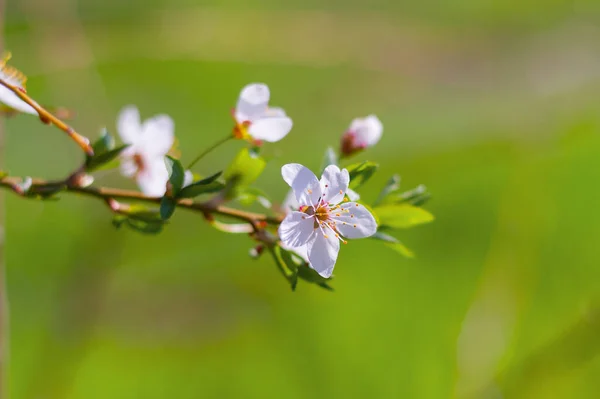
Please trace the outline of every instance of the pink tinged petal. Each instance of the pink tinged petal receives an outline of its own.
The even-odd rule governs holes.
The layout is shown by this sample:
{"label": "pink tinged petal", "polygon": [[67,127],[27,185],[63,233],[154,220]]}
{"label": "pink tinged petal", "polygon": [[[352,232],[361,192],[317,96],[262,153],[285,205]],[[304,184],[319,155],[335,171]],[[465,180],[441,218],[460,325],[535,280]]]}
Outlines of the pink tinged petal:
{"label": "pink tinged petal", "polygon": [[307,243],[313,234],[314,230],[314,218],[309,217],[304,213],[295,211],[288,214],[281,224],[278,230],[280,239],[285,247],[299,247],[307,244]]}
{"label": "pink tinged petal", "polygon": [[319,273],[322,277],[329,278],[332,274],[336,262],[340,247],[340,241],[333,233],[324,235],[319,231],[314,239],[308,242],[307,249],[310,266]]}
{"label": "pink tinged petal", "polygon": [[267,85],[260,83],[254,83],[248,85],[243,88],[238,99],[235,112],[236,120],[240,123],[247,120],[251,121],[255,118],[263,115],[266,111],[270,96],[270,92]]}
{"label": "pink tinged petal", "polygon": [[6,105],[20,112],[32,114],[36,114],[37,116],[37,111],[32,107],[28,104],[23,101],[15,94],[7,88],[3,86],[0,86],[0,101]]}
{"label": "pink tinged petal", "polygon": [[290,131],[293,125],[292,120],[288,117],[285,116],[281,117],[269,117],[258,119],[252,122],[247,132],[255,139],[271,142],[275,142],[280,140],[286,136]]}
{"label": "pink tinged petal", "polygon": [[372,214],[361,204],[350,202],[342,205],[338,212],[333,211],[331,218],[335,223],[335,227],[343,237],[350,239],[363,238],[371,236],[377,231],[377,224]]}
{"label": "pink tinged petal", "polygon": [[157,157],[151,160],[148,160],[143,171],[140,171],[137,176],[137,182],[140,189],[145,195],[152,197],[160,197],[164,195],[166,191],[166,186],[168,179],[168,172],[165,164],[162,158]]}
{"label": "pink tinged petal", "polygon": [[140,120],[140,115],[138,109],[134,106],[130,105],[125,107],[120,113],[117,122],[117,129],[122,141],[126,144],[132,144],[140,141],[141,137],[142,128]]}
{"label": "pink tinged petal", "polygon": [[342,202],[345,194],[348,189],[348,185],[350,180],[348,171],[345,169],[341,170],[335,165],[330,165],[325,168],[320,182],[323,194],[324,200],[332,204],[336,204]]}
{"label": "pink tinged petal", "polygon": [[142,136],[144,151],[148,156],[163,156],[167,154],[171,148],[174,142],[174,121],[167,115],[163,115],[161,114],[145,121],[142,128],[143,129]]}
{"label": "pink tinged petal", "polygon": [[319,181],[312,171],[300,164],[287,164],[282,167],[282,174],[283,178],[292,188],[297,200],[300,205],[317,205],[321,197],[322,193]]}

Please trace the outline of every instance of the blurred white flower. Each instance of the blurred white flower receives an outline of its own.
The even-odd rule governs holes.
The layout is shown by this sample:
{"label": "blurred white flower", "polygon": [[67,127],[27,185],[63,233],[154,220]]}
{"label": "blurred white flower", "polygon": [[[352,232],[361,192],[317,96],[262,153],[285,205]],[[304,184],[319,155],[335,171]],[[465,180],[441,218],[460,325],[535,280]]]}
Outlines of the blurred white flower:
{"label": "blurred white flower", "polygon": [[322,276],[326,278],[330,277],[336,262],[340,246],[340,241],[345,242],[344,238],[362,238],[371,236],[377,231],[377,225],[375,219],[365,207],[355,202],[343,202],[348,189],[349,175],[346,169],[341,170],[335,165],[328,166],[324,171],[320,180],[307,168],[299,164],[287,164],[282,167],[282,175],[284,179],[292,188],[299,206],[299,210],[289,212],[279,227],[279,235],[284,247],[297,249],[305,246],[307,256],[310,266]]}
{"label": "blurred white flower", "polygon": [[234,136],[239,139],[248,139],[260,141],[275,142],[280,140],[286,136],[291,129],[293,124],[291,118],[288,117],[283,109],[274,107],[268,107],[270,96],[270,92],[267,85],[259,83],[253,83],[244,87],[240,93],[234,113],[236,124],[234,131]]}
{"label": "blurred white flower", "polygon": [[358,118],[354,119],[346,133],[342,136],[341,143],[341,153],[347,156],[355,153],[369,147],[373,146],[378,143],[382,135],[383,130],[383,126],[380,120],[374,115],[370,115],[364,118]]}
{"label": "blurred white flower", "polygon": [[[7,61],[12,57],[8,52],[1,61],[0,59],[0,79],[24,91],[27,78],[25,75],[13,67],[7,65]],[[0,84],[0,101],[11,108],[21,112],[38,115],[37,111],[28,104],[23,101],[14,93],[6,87]]]}
{"label": "blurred white flower", "polygon": [[134,178],[143,193],[148,196],[157,197],[163,196],[166,191],[166,185],[169,178],[165,161],[165,157],[173,145],[174,139],[174,123],[170,117],[162,114],[153,117],[141,123],[138,109],[134,106],[127,106],[121,111],[117,123],[118,132],[123,142],[130,145],[121,154],[121,171],[124,176]]}

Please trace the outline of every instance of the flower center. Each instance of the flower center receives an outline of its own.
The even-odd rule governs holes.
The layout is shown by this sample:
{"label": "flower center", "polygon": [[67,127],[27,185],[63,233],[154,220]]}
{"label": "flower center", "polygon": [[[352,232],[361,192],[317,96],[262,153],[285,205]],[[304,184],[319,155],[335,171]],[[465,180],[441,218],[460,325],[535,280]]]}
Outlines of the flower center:
{"label": "flower center", "polygon": [[317,219],[321,222],[326,222],[329,218],[329,208],[328,204],[323,204],[318,206],[315,212],[315,215]]}
{"label": "flower center", "polygon": [[134,154],[132,158],[134,163],[135,164],[137,169],[137,173],[139,173],[145,170],[145,166],[146,166],[142,156],[139,154]]}

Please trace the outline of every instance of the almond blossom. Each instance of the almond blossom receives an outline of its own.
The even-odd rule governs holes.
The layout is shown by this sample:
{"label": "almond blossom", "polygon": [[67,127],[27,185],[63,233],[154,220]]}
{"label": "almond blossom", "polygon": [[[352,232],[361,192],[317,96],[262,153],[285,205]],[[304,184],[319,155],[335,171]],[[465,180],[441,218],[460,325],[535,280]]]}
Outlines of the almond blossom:
{"label": "almond blossom", "polygon": [[[20,89],[21,90],[25,91],[26,76],[16,69],[8,65],[7,62],[11,57],[10,53],[5,55],[3,59],[0,62],[0,78],[7,83]],[[11,108],[24,113],[34,114],[38,114],[36,110],[28,104],[22,100],[14,93],[6,87],[0,84],[0,101]]]}
{"label": "almond blossom", "polygon": [[322,276],[326,278],[330,277],[335,265],[340,247],[340,242],[346,243],[345,239],[364,238],[375,234],[377,227],[376,221],[370,212],[361,204],[354,202],[344,202],[350,180],[348,171],[344,169],[340,170],[336,165],[330,165],[325,169],[320,180],[307,168],[299,164],[287,164],[282,167],[282,177],[291,186],[299,205],[298,211],[290,211],[279,227],[279,234],[282,244],[289,248],[297,248],[306,247],[307,256],[310,266]]}
{"label": "almond blossom", "polygon": [[239,96],[236,107],[233,113],[236,123],[234,130],[234,137],[252,141],[259,141],[275,142],[280,140],[288,134],[292,127],[293,123],[282,108],[273,107],[269,107],[270,92],[267,85],[260,83],[254,83],[248,85],[243,88]]}
{"label": "almond blossom", "polygon": [[121,111],[117,123],[118,132],[123,142],[129,145],[121,154],[121,172],[124,176],[134,178],[143,193],[148,196],[159,197],[165,195],[167,182],[169,178],[168,172],[165,162],[165,157],[173,145],[174,139],[174,121],[168,116],[163,114],[155,116],[141,123],[139,110],[134,106],[127,106]]}
{"label": "almond blossom", "polygon": [[343,155],[351,155],[368,147],[374,146],[381,138],[383,131],[383,126],[380,120],[374,115],[370,115],[364,118],[358,118],[354,119],[346,133],[342,136],[341,143],[341,151]]}

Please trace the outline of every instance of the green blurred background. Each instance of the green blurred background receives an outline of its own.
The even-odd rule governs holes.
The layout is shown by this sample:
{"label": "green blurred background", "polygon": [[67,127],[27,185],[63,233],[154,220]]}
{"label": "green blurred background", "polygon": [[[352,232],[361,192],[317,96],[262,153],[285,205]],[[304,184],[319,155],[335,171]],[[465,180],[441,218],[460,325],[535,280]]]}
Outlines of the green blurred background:
{"label": "green blurred background", "polygon": [[[184,162],[231,130],[230,111],[242,86],[258,80],[270,84],[273,104],[283,106],[296,122],[286,140],[266,148],[273,161],[256,185],[278,200],[288,189],[279,176],[279,166],[293,160],[317,169],[326,145],[336,144],[352,118],[375,112],[385,124],[384,138],[364,156],[382,164],[382,170],[362,191],[371,200],[392,173],[399,172],[407,189],[424,182],[434,195],[426,207],[437,216],[435,223],[404,232],[400,237],[418,256],[409,260],[368,239],[344,247],[337,265],[334,294],[302,282],[293,294],[269,257],[254,261],[247,257],[251,242],[246,236],[229,236],[209,228],[200,217],[178,211],[163,235],[147,236],[112,228],[108,209],[95,200],[64,196],[58,203],[28,201],[6,194],[6,254],[11,317],[9,392],[16,399],[59,398],[344,397],[423,398],[600,398],[600,210],[600,46],[600,3],[595,0],[502,1],[284,0],[241,1],[147,0],[7,0],[5,43],[13,53],[12,63],[29,76],[28,92],[42,104],[62,105],[78,111],[72,124],[85,135],[96,138],[104,125],[113,130],[118,109],[133,102],[145,118],[163,111],[174,118]],[[62,178],[82,161],[77,148],[58,130],[42,126],[35,118],[21,116],[7,120],[5,164],[12,174]],[[205,174],[224,168],[242,143],[233,143],[211,154],[194,169]],[[116,173],[98,174],[98,184],[133,187]]]}

